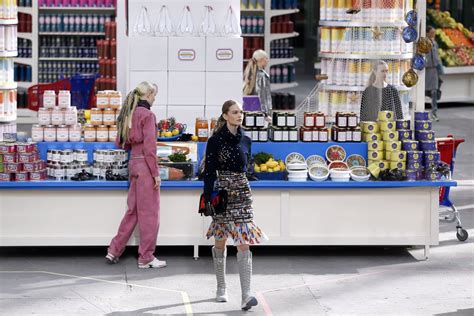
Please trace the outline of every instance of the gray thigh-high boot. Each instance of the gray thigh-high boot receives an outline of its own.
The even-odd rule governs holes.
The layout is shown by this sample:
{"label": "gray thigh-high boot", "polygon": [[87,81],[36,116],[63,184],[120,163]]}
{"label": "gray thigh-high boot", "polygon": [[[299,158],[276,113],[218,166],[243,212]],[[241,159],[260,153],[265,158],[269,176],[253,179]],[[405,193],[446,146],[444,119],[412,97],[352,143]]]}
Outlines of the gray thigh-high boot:
{"label": "gray thigh-high boot", "polygon": [[244,310],[249,310],[252,306],[256,306],[258,303],[257,299],[251,295],[251,289],[252,267],[252,254],[250,250],[245,251],[238,251],[237,255],[237,259],[239,271],[241,287],[242,295],[242,303],[241,308]]}
{"label": "gray thigh-high boot", "polygon": [[223,250],[213,247],[212,252],[217,282],[216,301],[221,302],[227,302],[228,298],[226,290],[226,281],[225,277],[226,269],[226,248]]}

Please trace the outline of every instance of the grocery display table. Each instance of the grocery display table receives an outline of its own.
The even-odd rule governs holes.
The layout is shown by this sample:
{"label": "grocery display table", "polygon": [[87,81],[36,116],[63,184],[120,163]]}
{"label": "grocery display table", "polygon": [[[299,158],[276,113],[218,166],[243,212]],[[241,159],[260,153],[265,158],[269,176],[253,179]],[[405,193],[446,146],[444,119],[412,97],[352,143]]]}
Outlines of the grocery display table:
{"label": "grocery display table", "polygon": [[[257,181],[251,183],[254,198],[255,220],[265,231],[270,238],[266,245],[419,245],[425,247],[425,255],[428,256],[429,246],[438,244],[438,186],[456,186],[454,181],[440,182],[334,182],[330,181],[318,182]],[[128,183],[99,181],[79,182],[46,181],[19,183],[0,183],[0,246],[62,246],[107,245],[114,235],[125,210]],[[198,257],[198,245],[210,245],[213,240],[206,240],[205,235],[210,219],[197,214],[198,197],[202,191],[202,181],[180,182],[163,182],[161,194],[161,221],[158,245],[194,245],[194,256]],[[130,245],[137,245],[137,231],[130,240]]]}
{"label": "grocery display table", "polygon": [[[251,186],[254,200],[255,220],[270,238],[266,245],[377,245],[424,246],[428,257],[429,245],[438,245],[438,188],[442,186],[456,186],[456,181],[446,181],[384,182],[380,181],[358,182],[333,182],[329,180],[324,182],[252,181]],[[62,246],[107,245],[116,232],[126,207],[128,182],[87,181],[83,182],[50,180],[39,182],[0,182],[0,246]],[[198,257],[198,246],[212,244],[204,237],[211,219],[197,215],[198,202],[203,186],[202,181],[163,181],[161,192],[161,220],[158,245],[194,245],[194,256]],[[359,154],[367,159],[367,143],[253,143],[252,150],[254,154],[260,151],[272,153],[276,159],[285,159],[286,155],[296,151],[307,157],[313,154],[324,155],[327,148],[335,144],[343,146],[348,155]],[[90,149],[113,148],[112,143],[39,143],[40,156],[45,160],[47,148],[86,148]],[[205,143],[198,143],[198,157],[202,157],[205,150]],[[130,245],[137,245],[137,231],[130,240]],[[93,154],[89,150],[90,160]]]}
{"label": "grocery display table", "polygon": [[444,74],[440,76],[443,81],[443,83],[441,87],[442,93],[441,99],[437,102],[441,103],[454,102],[474,103],[474,66],[461,66],[459,67],[444,67]]}

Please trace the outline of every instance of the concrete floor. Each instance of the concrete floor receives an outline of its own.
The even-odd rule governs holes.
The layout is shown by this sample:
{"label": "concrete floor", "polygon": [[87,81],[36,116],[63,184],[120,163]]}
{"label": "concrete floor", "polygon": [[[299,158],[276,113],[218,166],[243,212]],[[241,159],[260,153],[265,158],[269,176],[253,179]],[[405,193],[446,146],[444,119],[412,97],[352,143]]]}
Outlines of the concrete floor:
{"label": "concrete floor", "polygon": [[[423,250],[397,247],[254,247],[254,270],[253,287],[260,302],[258,306],[247,313],[240,311],[240,289],[234,249],[230,249],[228,264],[228,282],[231,301],[227,303],[214,303],[215,280],[209,246],[200,248],[201,258],[197,261],[192,260],[192,249],[188,247],[158,247],[157,252],[160,258],[168,261],[169,267],[157,270],[137,270],[136,265],[136,248],[129,248],[118,265],[110,266],[105,264],[103,258],[105,247],[81,248],[0,248],[0,315],[242,315],[336,315],[345,314],[360,315],[474,315],[474,186],[469,186],[473,178],[474,107],[470,106],[443,106],[439,113],[442,120],[434,125],[437,135],[453,134],[468,141],[460,146],[454,178],[463,180],[463,186],[453,189],[450,197],[460,209],[463,222],[471,237],[465,242],[457,241],[455,224],[441,222],[440,227],[440,245],[432,248],[429,261],[421,261]],[[299,87],[298,96],[310,91],[311,81]]]}

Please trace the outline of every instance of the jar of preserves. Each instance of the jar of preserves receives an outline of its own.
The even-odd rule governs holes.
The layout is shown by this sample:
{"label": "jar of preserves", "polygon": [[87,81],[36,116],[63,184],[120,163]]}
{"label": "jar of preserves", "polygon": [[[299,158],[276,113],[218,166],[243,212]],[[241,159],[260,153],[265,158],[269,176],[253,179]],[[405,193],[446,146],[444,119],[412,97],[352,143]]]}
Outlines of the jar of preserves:
{"label": "jar of preserves", "polygon": [[117,125],[113,125],[109,127],[108,136],[109,142],[115,142],[115,141],[117,137],[118,130],[117,129]]}
{"label": "jar of preserves", "polygon": [[51,109],[47,108],[39,108],[38,113],[38,123],[41,125],[50,125],[51,123]]}
{"label": "jar of preserves", "polygon": [[118,109],[121,107],[122,103],[122,95],[120,91],[110,91],[109,94],[109,103],[111,108],[114,109]]}
{"label": "jar of preserves", "polygon": [[261,112],[257,112],[259,113],[255,113],[254,118],[255,116],[255,127],[259,127],[260,128],[265,126],[265,114]]}
{"label": "jar of preserves", "polygon": [[94,108],[90,110],[90,123],[95,126],[103,125],[103,113],[102,109],[96,108]]}
{"label": "jar of preserves", "polygon": [[[307,127],[314,127],[315,125],[315,114],[311,112],[304,112],[304,126]],[[304,137],[301,137],[302,141]]]}
{"label": "jar of preserves", "polygon": [[91,124],[86,124],[84,128],[84,141],[87,142],[95,142],[96,140],[96,127]]}
{"label": "jar of preserves", "polygon": [[356,127],[352,132],[352,141],[355,142],[361,142],[362,140],[362,135],[360,127]]}
{"label": "jar of preserves", "polygon": [[288,142],[289,140],[289,130],[284,128],[283,130],[282,128],[282,141],[284,142]]}
{"label": "jar of preserves", "polygon": [[60,125],[64,124],[64,111],[58,107],[56,107],[52,110],[51,117],[51,124],[54,125]]}
{"label": "jar of preserves", "polygon": [[296,125],[296,117],[294,113],[285,113],[286,121],[286,126],[289,127],[295,127]]}
{"label": "jar of preserves", "polygon": [[58,107],[61,108],[65,109],[70,107],[71,105],[71,96],[70,91],[66,90],[60,90],[58,94]]}
{"label": "jar of preserves", "polygon": [[258,138],[260,142],[267,142],[268,140],[268,129],[264,128],[265,129],[260,129],[259,132],[259,138]]}
{"label": "jar of preserves", "polygon": [[88,160],[88,151],[84,149],[76,149],[74,152],[74,160],[78,162],[87,162]]}
{"label": "jar of preserves", "polygon": [[44,129],[44,141],[49,142],[55,142],[56,140],[56,127],[53,125],[47,125]]}
{"label": "jar of preserves", "polygon": [[[305,127],[301,127],[300,130],[300,137],[301,141],[307,142],[311,142],[312,140],[312,128]],[[313,118],[313,116],[310,117]],[[306,118],[305,121],[306,123]]]}
{"label": "jar of preserves", "polygon": [[347,123],[348,127],[353,128],[357,127],[358,123],[358,118],[356,113],[352,112],[351,111],[348,115],[348,121]]}
{"label": "jar of preserves", "polygon": [[56,136],[57,141],[61,142],[65,142],[69,141],[69,129],[67,125],[61,125],[57,127],[57,131]]}
{"label": "jar of preserves", "polygon": [[298,140],[298,132],[297,128],[291,128],[288,130],[289,136],[289,141],[292,142],[297,142]]}
{"label": "jar of preserves", "polygon": [[69,127],[69,141],[73,142],[77,142],[81,141],[82,131],[80,123]]}
{"label": "jar of preserves", "polygon": [[346,114],[342,112],[337,112],[336,115],[336,125],[339,127],[343,127],[343,128],[347,127],[347,122],[348,118],[347,114]]}
{"label": "jar of preserves", "polygon": [[202,142],[206,142],[208,140],[209,134],[209,124],[207,118],[196,118],[195,131],[198,138],[198,141]]}
{"label": "jar of preserves", "polygon": [[211,123],[210,128],[212,132],[215,128],[216,128],[218,120],[218,118],[215,118],[215,117],[211,119]]}
{"label": "jar of preserves", "polygon": [[[256,119],[255,113],[249,112],[245,112],[244,115],[244,123],[246,127],[254,127],[255,125],[255,117]],[[211,128],[212,130],[212,127]]]}
{"label": "jar of preserves", "polygon": [[97,132],[96,137],[98,142],[108,142],[109,138],[109,130],[107,126],[105,125],[101,125],[96,128]]}
{"label": "jar of preserves", "polygon": [[326,115],[322,112],[318,112],[314,114],[315,126],[317,128],[324,128],[326,123],[325,116]]}
{"label": "jar of preserves", "polygon": [[283,130],[281,128],[277,128],[273,127],[272,130],[272,140],[276,142],[281,142],[283,138]]}
{"label": "jar of preserves", "polygon": [[323,129],[319,129],[319,142],[328,142],[328,139],[329,133],[327,128],[321,128]]}
{"label": "jar of preserves", "polygon": [[96,95],[96,107],[100,109],[107,108],[110,106],[109,101],[109,95],[107,91],[98,91]]}
{"label": "jar of preserves", "polygon": [[36,124],[32,126],[32,140],[35,142],[40,142],[44,141],[44,128],[40,125],[38,124]]}
{"label": "jar of preserves", "polygon": [[111,108],[107,108],[103,110],[103,123],[108,126],[110,125],[114,125],[115,123],[115,110]]}
{"label": "jar of preserves", "polygon": [[353,129],[347,129],[346,132],[346,142],[352,142]]}
{"label": "jar of preserves", "polygon": [[312,132],[312,141],[315,142],[319,142],[319,129],[313,129]]}

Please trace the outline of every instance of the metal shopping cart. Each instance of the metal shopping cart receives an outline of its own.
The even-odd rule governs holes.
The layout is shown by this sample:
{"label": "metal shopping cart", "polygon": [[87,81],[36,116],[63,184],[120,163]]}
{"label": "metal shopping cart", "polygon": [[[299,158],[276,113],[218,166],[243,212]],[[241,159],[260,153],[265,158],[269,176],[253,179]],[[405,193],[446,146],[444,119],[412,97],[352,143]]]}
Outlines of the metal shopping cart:
{"label": "metal shopping cart", "polygon": [[[445,207],[441,212],[440,220],[443,220],[448,222],[452,222],[456,221],[456,227],[457,231],[456,235],[459,241],[466,241],[468,238],[468,233],[462,226],[459,212],[455,206],[451,201],[449,197],[450,187],[441,187],[439,197],[439,203],[441,207]],[[444,138],[437,138],[436,140],[438,149],[440,153],[440,160],[450,165],[451,174],[453,174],[456,155],[457,149],[458,146],[466,140],[462,139],[455,139],[452,134]]]}

